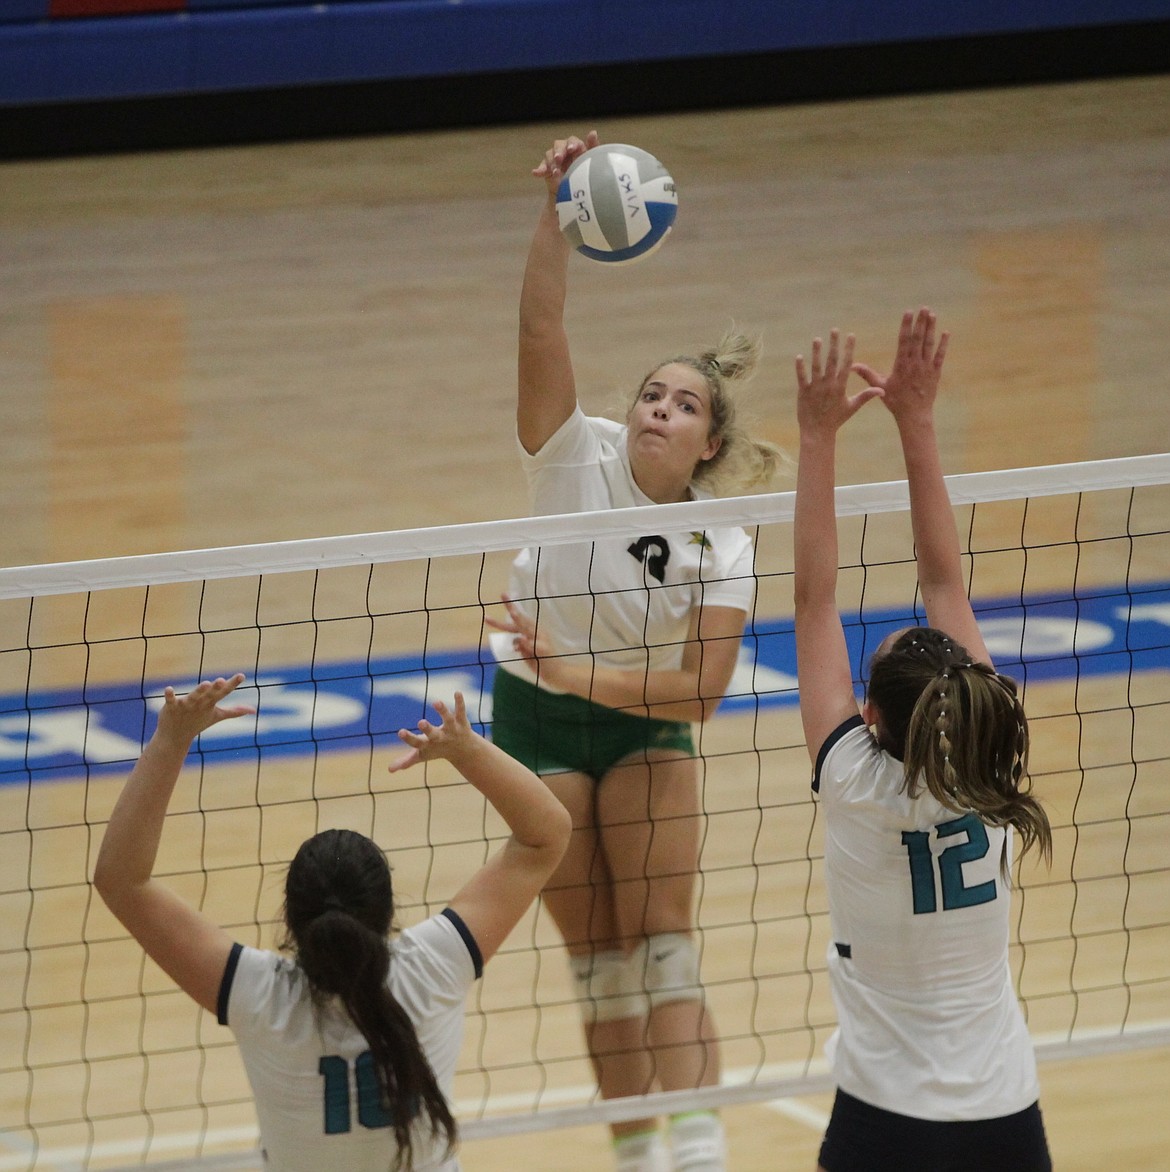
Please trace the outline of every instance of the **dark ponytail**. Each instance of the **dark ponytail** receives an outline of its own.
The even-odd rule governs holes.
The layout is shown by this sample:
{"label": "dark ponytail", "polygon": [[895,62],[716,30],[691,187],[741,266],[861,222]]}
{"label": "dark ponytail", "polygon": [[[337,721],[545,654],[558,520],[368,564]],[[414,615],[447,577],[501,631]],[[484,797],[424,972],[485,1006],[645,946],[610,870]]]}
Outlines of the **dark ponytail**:
{"label": "dark ponytail", "polygon": [[286,884],[285,918],[288,931],[286,946],[292,949],[317,1001],[335,996],[368,1043],[381,1090],[382,1106],[391,1117],[398,1153],[393,1168],[413,1167],[412,1126],[417,1115],[426,1115],[434,1135],[445,1139],[447,1155],[453,1150],[457,1137],[456,1123],[407,1013],[391,994],[387,984],[391,956],[388,941],[393,915],[392,886],[386,857],[373,841],[352,831],[330,829],[304,842],[289,868]]}
{"label": "dark ponytail", "polygon": [[989,665],[973,661],[967,650],[934,628],[911,628],[872,662],[869,697],[880,716],[879,743],[903,762],[907,790],[913,797],[922,784],[940,804],[959,813],[973,812],[988,825],[1015,827],[1021,836],[1023,852],[1038,844],[1044,858],[1051,862],[1052,832],[1046,812],[1032,793],[1027,773],[1030,733],[1014,680],[996,673]]}

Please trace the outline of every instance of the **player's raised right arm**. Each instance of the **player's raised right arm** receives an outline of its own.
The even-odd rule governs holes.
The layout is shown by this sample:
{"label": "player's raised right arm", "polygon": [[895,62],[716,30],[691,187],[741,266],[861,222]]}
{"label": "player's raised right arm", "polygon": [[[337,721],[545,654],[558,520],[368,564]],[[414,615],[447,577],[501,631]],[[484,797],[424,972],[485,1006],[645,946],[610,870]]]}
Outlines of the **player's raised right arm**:
{"label": "player's raised right arm", "polygon": [[871,383],[884,389],[883,401],[895,418],[901,442],[909,486],[911,519],[920,588],[928,622],[964,645],[978,659],[991,665],[991,658],[973,614],[963,573],[960,540],[942,469],[933,412],[949,340],[948,332],[936,333],[936,314],[926,307],[903,313],[894,363],[887,376],[860,362],[855,369]]}
{"label": "player's raised right arm", "polygon": [[182,697],[168,686],[155,732],[133,769],[112,812],[96,862],[93,885],[106,904],[150,956],[196,1003],[214,1013],[220,985],[233,942],[229,934],[153,876],[168,805],[194,737],[218,722],[256,711],[250,706],[222,704],[245,678],[241,675],[204,682]]}
{"label": "player's raised right arm", "polygon": [[570,248],[559,227],[555,203],[557,187],[570,162],[598,142],[596,132],[590,132],[584,139],[574,136],[554,142],[532,174],[546,183],[547,195],[529,250],[520,298],[517,423],[517,434],[526,452],[537,453],[575,409],[577,398],[564,317]]}

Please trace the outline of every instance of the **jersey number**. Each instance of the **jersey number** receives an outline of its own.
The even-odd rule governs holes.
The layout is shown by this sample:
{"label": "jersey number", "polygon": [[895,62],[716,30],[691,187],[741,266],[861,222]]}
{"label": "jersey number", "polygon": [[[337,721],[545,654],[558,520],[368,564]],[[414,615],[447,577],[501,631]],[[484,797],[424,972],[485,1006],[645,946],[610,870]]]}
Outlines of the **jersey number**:
{"label": "jersey number", "polygon": [[[322,1056],[319,1061],[319,1073],[324,1077],[324,1129],[326,1134],[346,1133],[351,1130],[350,1088],[349,1069],[346,1059],[338,1056]],[[358,1102],[358,1120],[363,1127],[371,1129],[389,1127],[394,1124],[394,1115],[383,1106],[381,1090],[372,1053],[367,1050],[358,1055],[354,1063]]]}
{"label": "jersey number", "polygon": [[[964,883],[962,868],[964,864],[986,857],[990,846],[985,826],[973,813],[938,825],[933,830],[939,839],[966,833],[966,840],[945,847],[938,855],[939,886],[942,892],[943,910],[969,907],[993,901],[997,894],[995,881],[991,879],[968,888]],[[901,834],[901,842],[906,846],[911,876],[914,915],[937,911],[936,888],[934,874],[934,858],[930,849],[930,833],[925,831],[906,831]]]}
{"label": "jersey number", "polygon": [[664,583],[666,570],[670,557],[670,547],[666,539],[660,536],[642,537],[628,547],[627,552],[646,567],[646,572],[660,584]]}

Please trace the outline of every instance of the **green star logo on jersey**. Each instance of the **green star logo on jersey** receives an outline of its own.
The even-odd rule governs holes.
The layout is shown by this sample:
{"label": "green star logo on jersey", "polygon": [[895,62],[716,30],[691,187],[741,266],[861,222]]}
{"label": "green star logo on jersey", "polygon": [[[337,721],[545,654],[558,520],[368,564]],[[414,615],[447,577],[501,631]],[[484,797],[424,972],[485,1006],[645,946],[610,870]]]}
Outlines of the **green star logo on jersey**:
{"label": "green star logo on jersey", "polygon": [[710,550],[713,548],[711,543],[704,532],[696,531],[692,531],[689,544],[695,544],[700,546],[705,550]]}

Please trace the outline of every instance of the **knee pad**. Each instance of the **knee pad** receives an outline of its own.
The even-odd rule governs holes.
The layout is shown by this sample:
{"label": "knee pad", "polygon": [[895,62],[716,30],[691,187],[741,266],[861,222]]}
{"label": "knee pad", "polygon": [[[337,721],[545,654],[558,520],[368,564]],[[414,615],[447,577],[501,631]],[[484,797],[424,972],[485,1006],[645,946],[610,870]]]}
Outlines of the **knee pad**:
{"label": "knee pad", "polygon": [[644,980],[646,969],[646,942],[642,941],[629,955],[619,950],[600,951],[569,958],[574,985],[584,1014],[595,1023],[645,1016],[649,1009]]}
{"label": "knee pad", "polygon": [[645,966],[645,988],[652,1007],[676,1001],[701,1000],[703,992],[699,976],[699,957],[697,948],[690,936],[679,933],[662,933],[648,937]]}

